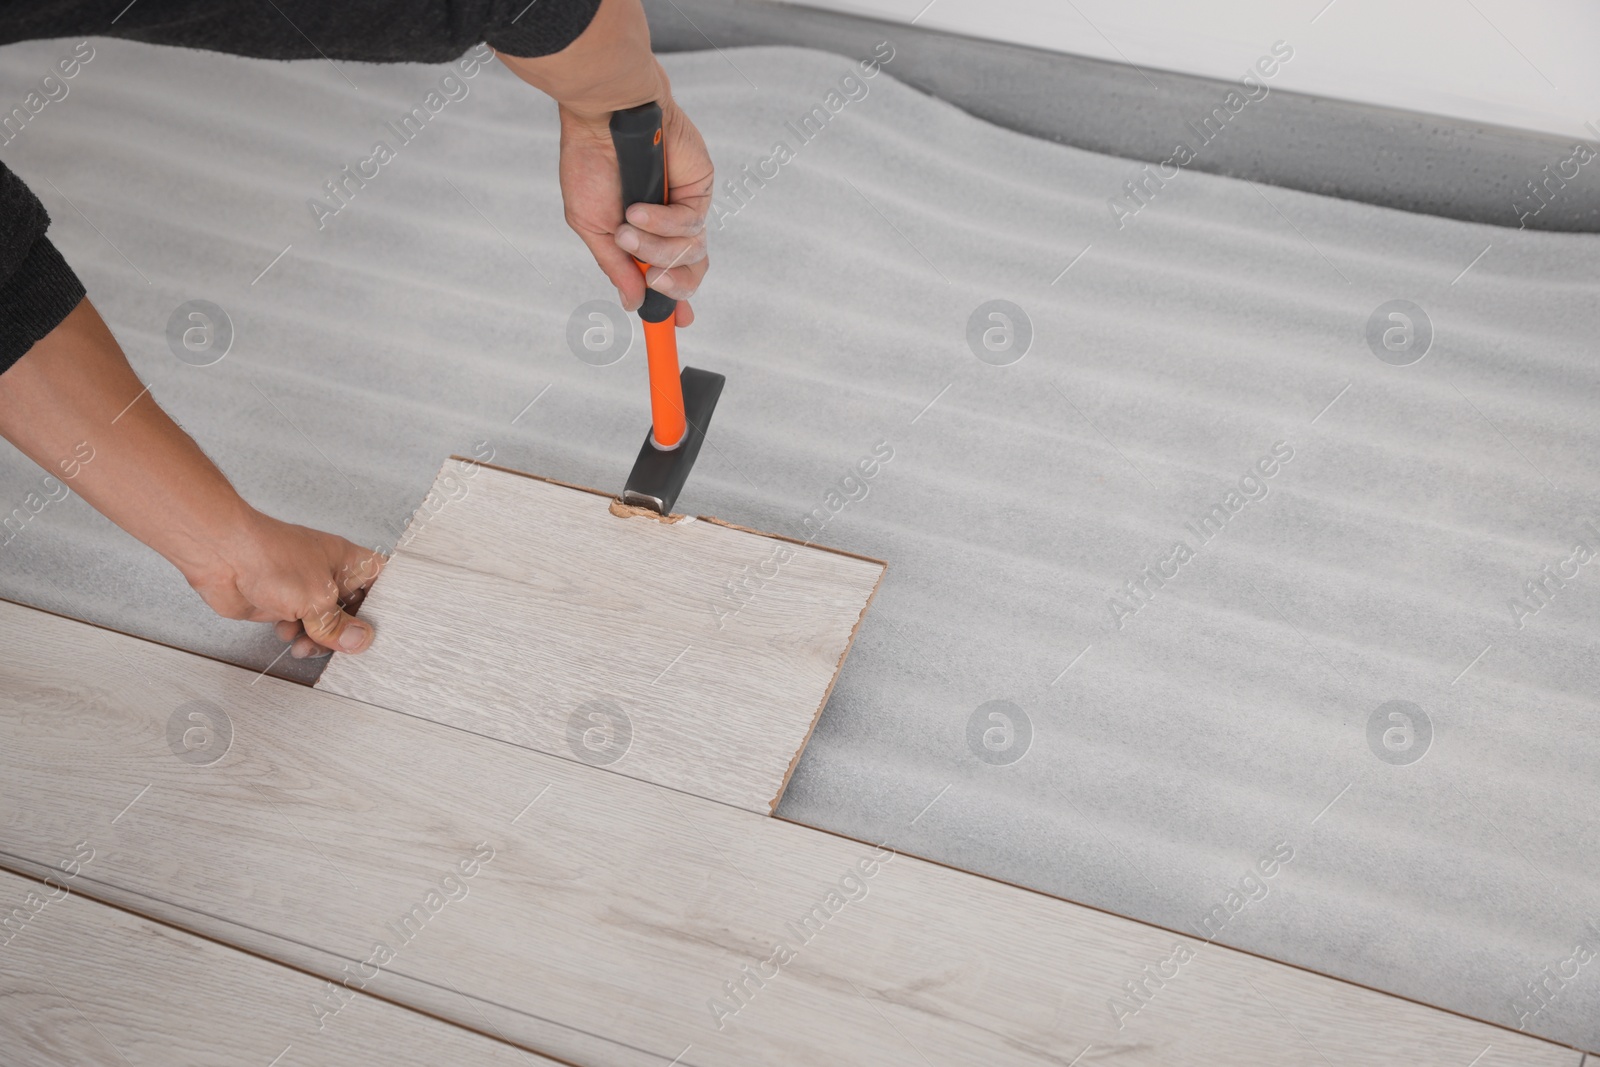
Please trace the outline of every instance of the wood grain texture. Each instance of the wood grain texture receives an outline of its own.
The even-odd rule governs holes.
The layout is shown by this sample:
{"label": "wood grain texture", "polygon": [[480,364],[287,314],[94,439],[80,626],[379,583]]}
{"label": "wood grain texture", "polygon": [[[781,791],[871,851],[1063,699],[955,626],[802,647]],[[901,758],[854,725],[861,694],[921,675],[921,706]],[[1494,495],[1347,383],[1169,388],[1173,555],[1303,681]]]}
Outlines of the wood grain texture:
{"label": "wood grain texture", "polygon": [[[370,958],[376,940],[404,942],[368,990],[572,1062],[601,1065],[868,1064],[878,1065],[1035,1064],[1087,1063],[1272,1065],[1291,1063],[1386,1064],[1577,1065],[1576,1051],[864,844],[295,685],[13,605],[0,607],[0,863],[42,873],[86,839],[97,855],[78,875],[86,892],[331,977]],[[1130,981],[1146,982],[1181,943],[1194,953],[1118,1022],[1109,1006]],[[488,855],[427,918],[414,918],[467,857]]]}
{"label": "wood grain texture", "polygon": [[554,1061],[364,995],[332,1015],[317,1015],[313,1006],[323,1002],[326,983],[310,976],[86,898],[72,890],[75,879],[59,871],[47,884],[0,871],[0,913],[12,919],[0,932],[0,1059],[9,1067],[151,1064],[166,1067],[344,1067],[355,1062],[421,1067],[438,1064],[557,1065]]}
{"label": "wood grain texture", "polygon": [[318,688],[762,813],[772,812],[829,692],[885,565],[707,520],[619,517],[602,494],[452,458],[447,462],[388,565],[360,609],[379,631],[372,648],[358,656],[334,656]]}

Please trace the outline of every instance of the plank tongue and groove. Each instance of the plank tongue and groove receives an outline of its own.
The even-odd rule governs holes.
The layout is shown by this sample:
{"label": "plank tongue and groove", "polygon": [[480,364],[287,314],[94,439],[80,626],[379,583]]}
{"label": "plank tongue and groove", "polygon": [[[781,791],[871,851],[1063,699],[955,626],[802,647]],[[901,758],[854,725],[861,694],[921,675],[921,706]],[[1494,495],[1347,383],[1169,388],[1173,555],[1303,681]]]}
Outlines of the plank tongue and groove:
{"label": "plank tongue and groove", "polygon": [[882,563],[705,520],[613,515],[605,495],[458,459],[448,460],[360,611],[379,631],[372,648],[358,656],[334,655],[319,688],[762,813],[771,813],[821,710],[885,567]]}
{"label": "plank tongue and groove", "polygon": [[[347,995],[338,1012],[314,1010],[331,999],[319,979],[86,898],[73,890],[77,875],[61,868],[45,883],[0,871],[0,914],[8,919],[0,938],[0,1060],[8,1067],[58,1067],[65,1064],[157,1064],[166,1067],[339,1067],[360,1062],[412,1067],[453,1064],[557,1067],[557,1062],[373,998]],[[92,865],[95,851],[86,841],[61,859],[76,873]]]}
{"label": "plank tongue and groove", "polygon": [[749,1064],[870,1064],[874,1067],[1191,1063],[1249,1067],[1302,1063],[1578,1067],[1578,1053],[1539,1040],[873,846],[147,643],[3,603],[0,610],[0,863],[37,876],[87,840],[96,854],[77,876],[87,893],[335,979],[374,958],[380,942],[392,953],[366,991],[574,1063],[610,1067],[742,1067]]}

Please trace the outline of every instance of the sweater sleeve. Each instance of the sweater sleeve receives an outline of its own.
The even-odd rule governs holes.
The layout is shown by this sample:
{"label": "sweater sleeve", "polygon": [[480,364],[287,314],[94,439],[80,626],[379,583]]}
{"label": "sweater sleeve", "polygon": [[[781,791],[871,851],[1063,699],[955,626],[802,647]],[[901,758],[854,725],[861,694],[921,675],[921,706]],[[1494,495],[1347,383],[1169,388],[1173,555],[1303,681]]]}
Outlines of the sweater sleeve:
{"label": "sweater sleeve", "polygon": [[[578,38],[588,26],[598,9],[601,0],[534,0],[509,18],[501,17],[489,26],[485,38],[495,50],[516,57],[531,58],[560,52]],[[523,0],[513,0],[514,5],[520,5]]]}
{"label": "sweater sleeve", "polygon": [[72,311],[85,296],[85,287],[45,235],[50,220],[44,206],[16,174],[0,162],[0,374],[10,367]]}
{"label": "sweater sleeve", "polygon": [[[144,0],[108,26],[99,0],[56,0],[46,3],[0,8],[0,44],[43,38],[99,36],[202,49],[268,59],[333,58],[377,62],[447,62],[482,41],[511,56],[534,57],[560,52],[585,32],[601,0],[400,0],[330,3],[325,0],[278,0],[273,4],[225,5],[209,0]],[[85,287],[45,235],[50,220],[42,203],[14,172],[0,162],[0,374],[4,372],[66,317],[85,296]]]}
{"label": "sweater sleeve", "polygon": [[275,0],[270,3],[224,4],[211,0],[139,0],[108,24],[104,0],[49,0],[30,4],[0,4],[0,44],[39,39],[88,36],[118,38],[270,59],[324,59],[378,62],[448,62],[482,41],[513,56],[534,57],[562,51],[588,27],[601,0]]}

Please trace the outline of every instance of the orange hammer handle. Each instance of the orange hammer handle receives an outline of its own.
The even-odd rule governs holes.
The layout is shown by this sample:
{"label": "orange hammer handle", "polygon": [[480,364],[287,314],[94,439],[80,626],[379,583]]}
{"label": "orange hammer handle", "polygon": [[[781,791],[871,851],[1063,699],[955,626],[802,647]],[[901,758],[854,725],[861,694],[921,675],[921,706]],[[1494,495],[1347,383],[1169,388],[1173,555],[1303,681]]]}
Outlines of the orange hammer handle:
{"label": "orange hammer handle", "polygon": [[657,447],[667,449],[675,448],[684,438],[686,427],[674,318],[658,322],[643,321],[650,385],[653,434]]}

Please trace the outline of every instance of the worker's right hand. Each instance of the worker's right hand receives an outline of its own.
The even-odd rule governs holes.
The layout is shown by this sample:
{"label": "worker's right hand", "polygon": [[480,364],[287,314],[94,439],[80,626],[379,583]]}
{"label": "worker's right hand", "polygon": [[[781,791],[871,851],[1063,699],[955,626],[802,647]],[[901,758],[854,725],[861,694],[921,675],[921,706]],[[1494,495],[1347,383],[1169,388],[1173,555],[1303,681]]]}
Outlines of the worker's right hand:
{"label": "worker's right hand", "polygon": [[369,646],[374,635],[371,625],[343,610],[359,592],[368,587],[383,565],[383,556],[336,535],[280,521],[256,512],[237,537],[220,546],[218,559],[184,576],[210,607],[227,618],[274,623],[278,638],[293,643],[289,653],[297,659],[333,652],[361,652]]}
{"label": "worker's right hand", "polygon": [[[672,98],[664,74],[654,97],[662,106],[669,201],[665,204],[633,204],[624,215],[618,161],[609,126],[610,113],[586,116],[562,107],[560,177],[567,222],[584,242],[617,291],[624,309],[634,311],[644,302],[646,284],[679,302],[677,325],[688,326],[694,318],[688,302],[707,270],[706,221],[712,198],[713,165],[699,131]],[[647,272],[641,274],[639,262],[645,263]]]}
{"label": "worker's right hand", "polygon": [[[496,52],[503,64],[521,79],[548,94],[559,105],[561,128],[560,179],[566,218],[618,292],[625,309],[636,310],[644,301],[646,284],[677,301],[676,325],[688,326],[694,317],[688,302],[707,270],[705,225],[712,201],[713,165],[701,135],[673,99],[670,82],[651,50],[649,26],[639,0],[602,0],[589,25],[579,37],[557,54],[525,58]],[[614,112],[652,102],[662,106],[669,203],[661,205],[631,205],[624,219],[620,173],[608,123]],[[636,260],[647,264],[648,274],[642,276]]]}

